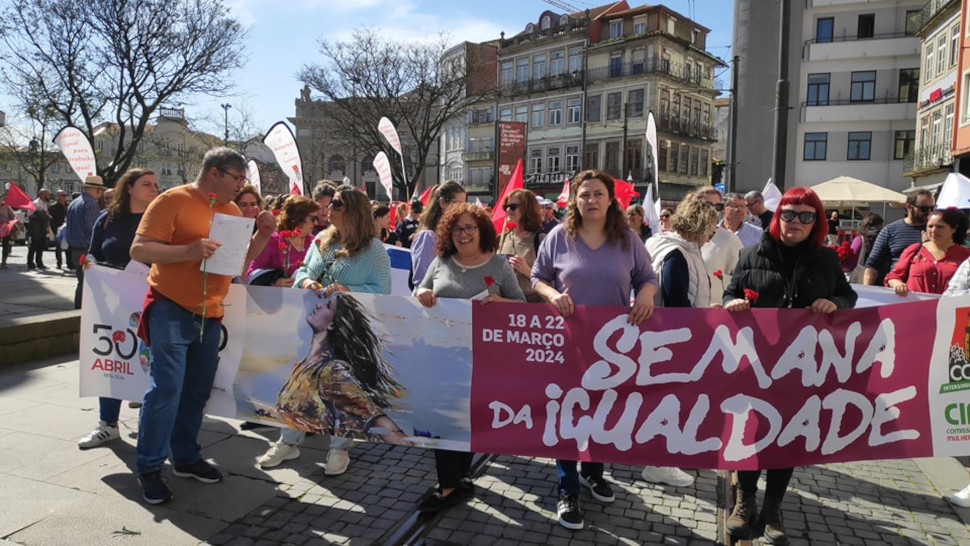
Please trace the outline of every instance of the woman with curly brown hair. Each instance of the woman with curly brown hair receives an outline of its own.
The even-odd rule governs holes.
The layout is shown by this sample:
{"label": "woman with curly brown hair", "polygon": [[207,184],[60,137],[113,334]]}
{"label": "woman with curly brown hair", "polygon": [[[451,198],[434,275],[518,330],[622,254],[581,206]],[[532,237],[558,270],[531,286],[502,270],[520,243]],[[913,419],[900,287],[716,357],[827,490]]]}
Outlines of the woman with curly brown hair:
{"label": "woman with curly brown hair", "polygon": [[[511,267],[503,257],[495,254],[497,234],[489,216],[483,209],[469,203],[456,203],[449,208],[437,226],[437,256],[431,263],[415,296],[426,307],[433,307],[439,298],[479,299],[483,305],[493,302],[525,300]],[[474,488],[469,474],[473,453],[439,450],[434,450],[439,486],[436,492],[418,505],[421,512],[437,512],[452,506],[474,495]]]}
{"label": "woman with curly brown hair", "polygon": [[[652,315],[657,282],[648,252],[639,238],[629,227],[623,211],[616,199],[614,180],[608,173],[589,169],[577,174],[570,183],[570,197],[564,222],[552,230],[541,245],[530,277],[536,291],[555,306],[559,313],[568,319],[573,313],[576,305],[605,305],[630,307],[631,292],[636,295],[628,319],[629,324],[638,325]],[[615,496],[603,473],[604,463],[582,462],[581,475],[574,460],[557,460],[559,502],[557,509],[560,524],[567,529],[575,530],[584,528],[584,520],[578,497],[582,485],[586,485],[596,499],[602,502],[613,502]]]}

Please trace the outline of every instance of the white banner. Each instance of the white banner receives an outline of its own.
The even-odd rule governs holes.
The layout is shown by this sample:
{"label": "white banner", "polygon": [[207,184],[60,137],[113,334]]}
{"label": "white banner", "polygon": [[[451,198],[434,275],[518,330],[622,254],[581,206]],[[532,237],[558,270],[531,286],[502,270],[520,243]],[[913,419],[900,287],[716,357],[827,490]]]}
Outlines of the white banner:
{"label": "white banner", "polygon": [[250,184],[254,186],[257,192],[260,196],[262,195],[261,186],[261,181],[258,166],[255,160],[250,159],[247,163],[247,177],[250,181]]}
{"label": "white banner", "polygon": [[379,176],[380,181],[386,192],[390,201],[394,201],[393,194],[393,177],[391,167],[389,160],[384,152],[380,151],[376,155],[373,161],[373,164]]}
{"label": "white banner", "polygon": [[403,156],[400,138],[393,123],[386,117],[383,117],[379,120],[378,129],[387,140],[390,145],[398,154]]}
{"label": "white banner", "polygon": [[87,176],[97,175],[96,160],[91,144],[81,130],[73,126],[66,126],[53,139],[54,144],[61,150],[72,169],[83,182]]}
{"label": "white banner", "polygon": [[286,122],[276,122],[263,139],[264,144],[269,147],[281,168],[290,180],[290,194],[303,195],[303,184],[302,163],[298,147],[293,134]]}

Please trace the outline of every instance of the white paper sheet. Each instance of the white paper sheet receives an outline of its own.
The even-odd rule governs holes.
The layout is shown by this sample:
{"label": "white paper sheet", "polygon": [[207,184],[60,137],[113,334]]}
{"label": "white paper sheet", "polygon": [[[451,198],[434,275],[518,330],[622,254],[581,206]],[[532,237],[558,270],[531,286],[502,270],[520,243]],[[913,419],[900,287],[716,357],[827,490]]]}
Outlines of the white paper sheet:
{"label": "white paper sheet", "polygon": [[202,267],[209,273],[233,276],[241,275],[244,271],[246,255],[254,227],[255,219],[216,213],[211,224],[209,238],[222,244],[209,259],[202,261]]}

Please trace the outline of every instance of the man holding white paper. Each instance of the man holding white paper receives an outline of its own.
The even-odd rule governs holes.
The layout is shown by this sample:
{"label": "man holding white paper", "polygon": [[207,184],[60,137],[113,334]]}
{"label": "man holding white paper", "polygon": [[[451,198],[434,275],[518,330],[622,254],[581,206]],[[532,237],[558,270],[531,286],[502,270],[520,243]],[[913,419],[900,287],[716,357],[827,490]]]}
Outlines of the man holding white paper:
{"label": "man holding white paper", "polygon": [[[209,397],[218,362],[218,349],[223,303],[233,275],[214,272],[202,267],[202,261],[211,258],[224,242],[210,237],[215,215],[242,216],[233,199],[246,182],[247,165],[244,156],[228,148],[221,147],[207,151],[196,181],[168,190],[153,201],[141,220],[130,253],[134,260],[153,264],[148,278],[149,286],[139,326],[139,335],[149,346],[152,358],[151,371],[152,384],[145,396],[140,418],[136,469],[146,503],[157,504],[171,500],[172,494],[162,479],[163,464],[170,455],[176,476],[192,478],[207,484],[221,481],[221,472],[202,458],[198,437],[204,407]],[[260,252],[275,229],[276,221],[269,212],[264,211],[255,219],[258,229],[251,239],[246,257],[247,263]],[[244,266],[233,274],[242,274]]]}

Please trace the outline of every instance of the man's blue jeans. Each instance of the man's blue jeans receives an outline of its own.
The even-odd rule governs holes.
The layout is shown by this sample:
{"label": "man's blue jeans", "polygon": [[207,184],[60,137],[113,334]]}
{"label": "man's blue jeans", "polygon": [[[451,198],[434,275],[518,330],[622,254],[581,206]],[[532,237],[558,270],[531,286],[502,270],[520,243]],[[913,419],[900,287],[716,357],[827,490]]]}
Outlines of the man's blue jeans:
{"label": "man's blue jeans", "polygon": [[160,470],[169,454],[174,465],[179,466],[193,463],[201,459],[201,447],[198,442],[204,407],[210,395],[218,363],[218,347],[220,335],[220,320],[206,319],[201,340],[199,327],[201,318],[169,300],[163,299],[152,304],[147,311],[150,338],[151,366],[151,386],[145,396],[140,415],[137,451],[136,471],[139,475],[152,471]]}
{"label": "man's blue jeans", "polygon": [[[579,473],[577,470],[577,461],[573,460],[556,460],[557,475],[559,481],[558,485],[560,494],[579,494],[581,490],[581,484],[579,480]],[[604,470],[604,464],[595,462],[582,462],[580,466],[584,475],[591,477],[602,477]]]}

